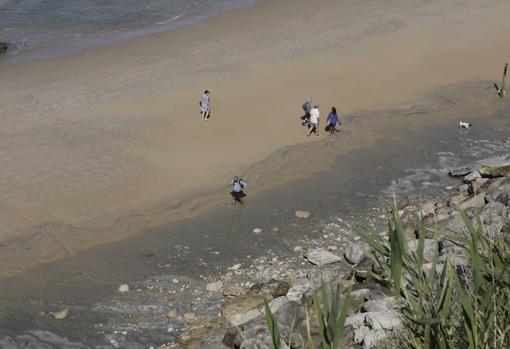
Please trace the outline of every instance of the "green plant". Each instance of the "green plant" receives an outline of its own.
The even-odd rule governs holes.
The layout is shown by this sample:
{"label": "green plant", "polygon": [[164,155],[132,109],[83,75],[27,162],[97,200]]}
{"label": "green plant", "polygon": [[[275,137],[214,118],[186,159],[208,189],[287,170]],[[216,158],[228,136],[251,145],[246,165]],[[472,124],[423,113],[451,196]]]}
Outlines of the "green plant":
{"label": "green plant", "polygon": [[278,328],[278,324],[277,320],[274,315],[271,311],[269,306],[267,300],[264,300],[265,315],[266,319],[267,326],[271,336],[273,347],[273,349],[279,349],[280,345],[280,332]]}
{"label": "green plant", "polygon": [[436,246],[431,264],[425,266],[424,257],[426,228],[420,223],[416,252],[408,251],[405,231],[397,213],[389,214],[388,241],[374,230],[366,227],[360,233],[361,238],[372,247],[373,252],[368,255],[383,272],[378,281],[387,286],[392,287],[397,298],[401,300],[405,335],[400,346],[404,348],[467,348],[471,349],[488,348],[510,348],[510,271],[507,267],[510,263],[510,247],[501,236],[492,238],[485,231],[478,214],[476,216],[476,225],[463,212],[459,212],[470,234],[443,234],[444,238],[454,243],[464,250],[469,262],[464,266],[462,274],[457,271],[457,262],[450,260],[439,263],[438,237],[440,234],[437,226],[430,229],[433,233]]}
{"label": "green plant", "polygon": [[[344,332],[345,320],[351,303],[350,288],[345,294],[345,301],[340,305],[340,287],[338,284],[332,292],[330,296],[324,283],[322,283],[320,288],[321,300],[316,292],[313,297],[313,306],[315,311],[322,349],[337,349],[343,336]],[[266,300],[264,304],[265,310],[266,322],[271,338],[274,349],[279,349],[280,345],[280,332],[278,328],[278,323]],[[306,309],[306,317],[307,341],[303,348],[316,349],[312,339],[311,330],[311,320],[309,316],[308,309]],[[300,344],[304,344],[303,340]]]}
{"label": "green plant", "polygon": [[346,298],[340,307],[340,285],[337,285],[333,293],[331,301],[328,298],[327,290],[325,285],[323,282],[320,289],[321,293],[322,302],[319,302],[317,293],[314,294],[314,303],[317,321],[319,328],[320,337],[323,349],[337,349],[340,341],[343,337],[345,321],[351,302],[350,291],[347,291]]}

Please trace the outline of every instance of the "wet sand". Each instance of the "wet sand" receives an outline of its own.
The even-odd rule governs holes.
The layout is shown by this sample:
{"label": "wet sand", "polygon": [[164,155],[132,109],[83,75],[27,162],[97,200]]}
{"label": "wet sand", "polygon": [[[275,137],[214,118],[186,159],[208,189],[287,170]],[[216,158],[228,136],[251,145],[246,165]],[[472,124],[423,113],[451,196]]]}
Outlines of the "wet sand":
{"label": "wet sand", "polygon": [[[272,251],[281,256],[291,250],[295,241],[306,235],[315,236],[321,234],[320,225],[331,221],[332,217],[365,217],[368,209],[379,206],[382,200],[388,200],[387,190],[392,188],[392,181],[409,176],[408,169],[423,169],[431,173],[433,169],[448,171],[440,160],[440,154],[455,153],[460,167],[478,156],[490,156],[492,148],[488,146],[480,153],[484,141],[503,144],[510,139],[510,107],[492,114],[473,114],[463,111],[463,117],[475,125],[470,132],[459,131],[448,118],[428,125],[428,121],[438,118],[433,108],[439,102],[434,99],[434,103],[421,105],[419,115],[412,109],[389,109],[374,113],[374,117],[381,117],[388,113],[396,113],[401,116],[411,113],[425,125],[421,128],[409,129],[403,135],[386,139],[344,154],[333,158],[334,165],[328,170],[256,195],[250,195],[245,206],[235,210],[221,206],[195,219],[189,219],[147,230],[141,235],[79,253],[75,256],[46,264],[26,273],[4,280],[0,295],[0,327],[20,331],[37,328],[47,329],[69,338],[90,344],[103,344],[103,336],[96,334],[98,324],[104,324],[106,328],[136,320],[121,312],[97,311],[98,304],[109,304],[109,299],[117,297],[116,289],[121,283],[137,284],[148,277],[161,275],[182,280],[200,280],[200,276],[223,272],[233,264],[246,262],[248,255],[254,258]],[[416,178],[415,198],[440,189],[450,183],[445,175],[437,178]],[[340,139],[331,139],[324,143],[288,148],[288,154],[305,151],[312,156],[342,144]],[[56,322],[47,313],[69,305],[73,316],[68,321]],[[143,332],[143,337],[156,342],[160,332],[166,330],[165,324],[153,322],[153,327]],[[313,219],[303,222],[294,218],[294,210],[311,210]],[[438,184],[436,188],[427,187],[425,180]],[[252,232],[255,227],[262,228],[262,233],[258,235]],[[143,304],[157,305],[146,300]],[[188,246],[190,250],[182,250],[182,246]],[[175,297],[173,303],[180,302]]]}
{"label": "wet sand", "polygon": [[[229,180],[235,174],[242,174],[249,180],[252,195],[288,181],[304,177],[331,165],[335,154],[372,144],[382,138],[396,138],[408,130],[423,126],[413,115],[420,115],[420,105],[434,87],[447,86],[454,90],[466,82],[482,80],[476,93],[459,93],[459,99],[439,99],[438,109],[482,107],[484,113],[498,107],[493,99],[479,100],[480,91],[492,95],[490,78],[498,79],[502,63],[510,54],[508,46],[502,45],[510,28],[505,16],[510,7],[506,1],[411,1],[367,2],[326,0],[315,4],[302,0],[260,1],[254,6],[225,13],[187,28],[138,39],[110,47],[86,50],[76,56],[17,65],[0,71],[0,116],[2,120],[0,192],[3,198],[0,207],[0,278],[26,271],[38,264],[77,254],[84,249],[122,239],[174,220],[195,216],[211,208],[223,206]],[[331,105],[336,105],[345,117],[345,135],[333,152],[309,154],[306,150],[288,155],[287,147],[310,142],[297,121],[303,100],[310,95],[321,105],[323,116]],[[213,119],[207,123],[201,123],[196,101],[204,88],[212,89]],[[389,113],[375,121],[371,111],[389,106],[409,106],[407,118]],[[428,123],[442,120],[442,114]]]}

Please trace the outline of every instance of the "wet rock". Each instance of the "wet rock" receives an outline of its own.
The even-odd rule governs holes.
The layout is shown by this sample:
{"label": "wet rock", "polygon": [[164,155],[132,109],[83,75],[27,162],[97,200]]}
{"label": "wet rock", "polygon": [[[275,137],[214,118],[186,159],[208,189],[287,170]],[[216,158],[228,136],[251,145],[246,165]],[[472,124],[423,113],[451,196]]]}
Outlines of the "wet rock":
{"label": "wet rock", "polygon": [[482,167],[479,171],[482,176],[488,178],[493,178],[504,177],[510,175],[510,164],[504,164],[506,165],[496,166],[490,166]]}
{"label": "wet rock", "polygon": [[[423,253],[424,261],[427,262],[432,262],[432,261],[434,257],[437,252],[437,244],[435,240],[431,239],[424,239],[424,249]],[[409,251],[413,253],[417,253],[418,249],[419,242],[418,238],[413,240],[408,240],[407,244]]]}
{"label": "wet rock", "polygon": [[69,308],[66,308],[64,309],[54,313],[52,313],[53,317],[57,320],[61,320],[65,319],[69,316],[70,312]]}
{"label": "wet rock", "polygon": [[469,175],[472,171],[473,173],[473,169],[469,167],[462,167],[464,168],[451,169],[448,174],[452,177],[463,177]]}
{"label": "wet rock", "polygon": [[310,217],[311,213],[308,211],[296,211],[295,214],[295,216],[302,219],[306,219]]}
{"label": "wet rock", "polygon": [[342,261],[342,258],[322,248],[312,250],[307,253],[306,257],[309,262],[315,265],[320,266],[336,263]]}
{"label": "wet rock", "polygon": [[344,255],[344,256],[347,261],[352,264],[357,264],[362,261],[365,257],[365,253],[368,249],[368,245],[365,243],[357,243],[349,245],[345,250]]}
{"label": "wet rock", "polygon": [[285,281],[273,279],[270,280],[265,282],[261,282],[257,283],[250,288],[248,294],[253,295],[270,295],[275,298],[286,295],[290,288],[289,284]]}
{"label": "wet rock", "polygon": [[3,54],[7,52],[8,47],[7,43],[3,42],[0,42],[0,54]]}
{"label": "wet rock", "polygon": [[465,183],[469,183],[476,180],[477,179],[482,177],[482,176],[479,171],[473,171],[473,172],[465,176],[464,176],[463,180]]}
{"label": "wet rock", "polygon": [[206,290],[209,292],[218,292],[222,290],[223,285],[222,281],[215,281],[217,282],[208,283],[206,287]]}
{"label": "wet rock", "polygon": [[129,290],[129,285],[125,284],[123,284],[119,286],[118,291],[122,293],[124,293],[129,292],[130,288]]}

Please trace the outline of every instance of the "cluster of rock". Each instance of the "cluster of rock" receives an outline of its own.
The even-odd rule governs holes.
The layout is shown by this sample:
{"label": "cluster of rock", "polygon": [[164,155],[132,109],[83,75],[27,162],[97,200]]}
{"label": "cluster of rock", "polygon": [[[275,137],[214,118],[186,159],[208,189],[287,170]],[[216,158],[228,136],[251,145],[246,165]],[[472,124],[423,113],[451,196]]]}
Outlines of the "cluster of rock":
{"label": "cluster of rock", "polygon": [[[267,328],[263,303],[265,298],[279,323],[282,348],[305,348],[301,339],[306,342],[308,327],[315,343],[319,345],[319,330],[314,318],[313,296],[322,281],[330,288],[339,284],[342,290],[351,289],[352,304],[347,319],[342,348],[376,348],[402,327],[399,303],[390,290],[384,288],[373,280],[379,271],[366,255],[369,248],[364,242],[356,241],[350,235],[348,244],[342,244],[342,254],[333,246],[326,247],[318,245],[308,250],[298,246],[293,249],[302,255],[306,272],[299,278],[272,278],[260,281],[247,288],[229,286],[218,280],[206,286],[208,291],[221,293],[227,298],[222,308],[221,316],[226,322],[225,329],[217,330],[197,346],[202,349],[251,348],[272,348],[271,336]],[[462,233],[467,231],[457,208],[464,210],[471,219],[479,212],[488,234],[510,233],[509,213],[510,199],[510,156],[500,156],[483,160],[468,168],[450,170],[450,175],[462,179],[462,186],[448,188],[450,192],[448,200],[432,199],[413,205],[407,204],[397,207],[409,240],[407,244],[409,251],[415,251],[418,247],[416,236],[420,222],[431,226],[437,224],[442,232]],[[433,256],[439,251],[439,269],[447,258],[461,264],[467,262],[462,250],[446,239],[440,238],[439,242],[427,235],[424,252],[425,268],[431,269]],[[351,233],[339,228],[333,234],[341,241]]]}

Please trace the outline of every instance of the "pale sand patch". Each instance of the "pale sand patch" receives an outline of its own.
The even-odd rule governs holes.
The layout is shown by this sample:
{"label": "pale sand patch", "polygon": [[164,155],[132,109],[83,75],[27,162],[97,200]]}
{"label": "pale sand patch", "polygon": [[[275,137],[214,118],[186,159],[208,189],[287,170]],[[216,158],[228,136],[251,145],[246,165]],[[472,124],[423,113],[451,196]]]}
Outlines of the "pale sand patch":
{"label": "pale sand patch", "polygon": [[[333,1],[280,0],[260,1],[257,5],[223,14],[191,27],[135,40],[116,46],[87,50],[76,56],[13,66],[0,72],[0,118],[2,122],[0,144],[0,212],[1,276],[21,271],[34,264],[55,259],[98,244],[108,242],[175,218],[186,217],[223,202],[228,205],[229,180],[235,174],[245,174],[250,184],[250,194],[274,184],[300,177],[329,165],[332,155],[328,150],[323,157],[309,157],[306,149],[291,156],[277,150],[308,141],[297,119],[302,114],[301,105],[309,95],[320,105],[324,119],[330,107],[335,104],[347,120],[352,112],[392,105],[414,104],[435,87],[469,81],[498,79],[502,65],[510,56],[510,47],[505,45],[510,28],[507,18],[510,6],[506,1],[441,0],[429,1]],[[346,124],[347,135],[340,140],[335,152],[372,144],[379,137],[396,137],[408,127],[417,127],[422,121],[396,116],[368,124],[369,117]],[[479,107],[481,112],[493,110],[501,102],[488,97],[469,101],[465,93],[451,105],[445,100],[440,107]],[[204,87],[212,90],[213,119],[207,122],[200,121],[198,98]],[[494,96],[488,81],[487,96]],[[437,118],[448,116],[442,111]]]}

